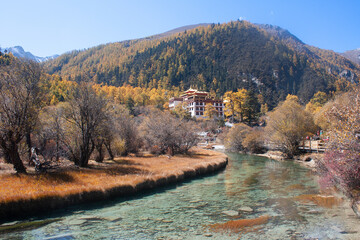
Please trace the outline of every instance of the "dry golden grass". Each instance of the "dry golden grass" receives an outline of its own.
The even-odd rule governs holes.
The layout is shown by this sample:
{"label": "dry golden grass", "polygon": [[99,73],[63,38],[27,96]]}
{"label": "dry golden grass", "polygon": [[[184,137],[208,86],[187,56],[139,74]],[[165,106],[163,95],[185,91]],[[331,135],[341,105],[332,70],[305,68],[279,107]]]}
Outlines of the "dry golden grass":
{"label": "dry golden grass", "polygon": [[158,156],[128,157],[118,158],[113,161],[108,161],[99,165],[92,162],[88,168],[71,169],[67,170],[61,169],[56,172],[40,174],[33,174],[21,175],[6,173],[0,175],[0,204],[5,203],[26,200],[38,199],[46,197],[64,197],[85,192],[98,191],[106,191],[116,187],[125,186],[131,186],[135,188],[140,183],[150,180],[156,181],[161,178],[182,175],[185,171],[194,170],[201,168],[206,168],[210,165],[217,165],[223,162],[226,157],[224,154],[196,148],[191,156],[175,156],[169,159],[167,156]]}

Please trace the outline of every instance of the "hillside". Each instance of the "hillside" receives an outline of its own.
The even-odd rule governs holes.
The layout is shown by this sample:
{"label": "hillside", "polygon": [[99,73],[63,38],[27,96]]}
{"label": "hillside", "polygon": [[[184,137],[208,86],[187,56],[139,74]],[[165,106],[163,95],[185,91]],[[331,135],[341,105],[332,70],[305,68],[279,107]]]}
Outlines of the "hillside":
{"label": "hillside", "polygon": [[67,76],[75,80],[81,80],[85,76],[97,82],[118,86],[126,84],[143,87],[157,87],[169,89],[175,86],[184,89],[193,86],[206,91],[215,90],[219,95],[229,90],[235,90],[239,88],[253,88],[263,95],[265,100],[270,106],[274,106],[289,93],[298,95],[303,102],[307,101],[318,91],[328,91],[333,90],[335,81],[341,78],[354,82],[359,80],[360,68],[347,59],[332,51],[322,50],[305,44],[287,31],[283,29],[269,25],[255,25],[245,21],[238,21],[225,24],[214,24],[200,27],[161,38],[133,40],[102,45],[82,51],[75,51],[63,55],[46,63],[49,73]]}
{"label": "hillside", "polygon": [[348,59],[354,62],[355,63],[360,65],[360,48],[358,49],[347,51],[343,53],[340,54],[342,55]]}

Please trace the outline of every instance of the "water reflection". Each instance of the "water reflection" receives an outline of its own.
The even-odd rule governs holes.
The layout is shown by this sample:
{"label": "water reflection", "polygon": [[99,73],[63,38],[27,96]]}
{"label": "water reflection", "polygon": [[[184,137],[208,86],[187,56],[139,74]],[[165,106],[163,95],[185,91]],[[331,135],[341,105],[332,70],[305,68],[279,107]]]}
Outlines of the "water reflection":
{"label": "water reflection", "polygon": [[265,158],[236,154],[229,154],[229,165],[225,171],[213,176],[203,178],[181,184],[176,187],[168,188],[156,193],[128,199],[119,199],[110,203],[100,203],[89,209],[81,209],[62,216],[62,220],[31,231],[14,232],[6,235],[0,235],[4,239],[158,239],[298,239],[310,238],[339,239],[359,239],[359,222],[346,202],[321,195],[315,178],[308,170],[290,162],[277,162]]}

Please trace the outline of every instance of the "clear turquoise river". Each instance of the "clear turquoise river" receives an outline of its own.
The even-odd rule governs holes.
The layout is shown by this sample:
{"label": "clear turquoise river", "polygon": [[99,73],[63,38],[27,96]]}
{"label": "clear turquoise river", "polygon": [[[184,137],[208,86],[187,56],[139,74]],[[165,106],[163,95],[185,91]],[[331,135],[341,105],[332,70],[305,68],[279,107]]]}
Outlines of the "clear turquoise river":
{"label": "clear turquoise river", "polygon": [[[59,218],[60,220],[39,228],[31,230],[14,232],[0,235],[0,239],[143,239],[317,239],[360,239],[360,220],[356,218],[346,201],[332,208],[320,206],[312,202],[298,201],[296,197],[306,194],[319,194],[319,188],[316,177],[309,170],[291,162],[278,162],[266,158],[239,154],[229,154],[229,164],[225,170],[213,175],[189,181],[153,192],[129,198],[120,198],[109,201],[63,209],[33,220]],[[223,223],[234,220],[243,219],[254,219],[263,216],[269,216],[268,221],[257,226],[240,229],[234,232],[213,231],[209,226],[216,223]]]}

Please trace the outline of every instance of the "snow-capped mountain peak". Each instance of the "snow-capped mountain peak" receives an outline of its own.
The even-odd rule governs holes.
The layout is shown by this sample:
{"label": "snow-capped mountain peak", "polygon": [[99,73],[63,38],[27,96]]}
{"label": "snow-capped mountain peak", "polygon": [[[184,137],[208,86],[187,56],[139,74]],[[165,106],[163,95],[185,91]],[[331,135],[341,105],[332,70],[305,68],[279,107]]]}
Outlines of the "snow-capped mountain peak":
{"label": "snow-capped mountain peak", "polygon": [[23,48],[24,47],[19,46],[16,46],[12,47],[6,48],[0,50],[4,52],[4,51],[11,52],[15,57],[22,58],[30,59],[37,62],[42,62],[51,59],[53,59],[59,56],[60,55],[55,55],[47,57],[39,57],[34,55],[30,52],[26,52]]}

